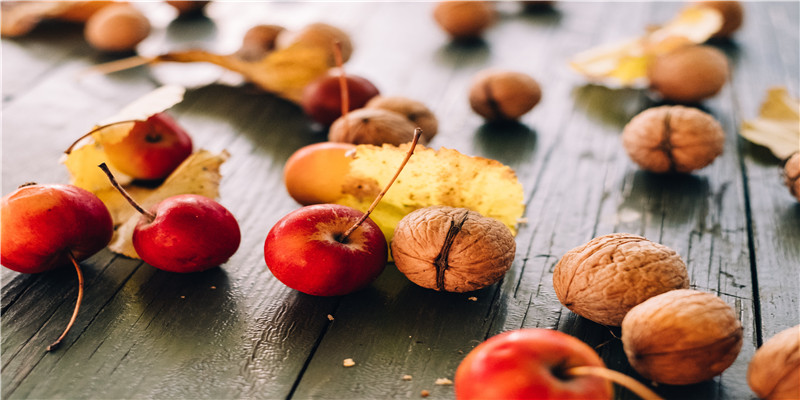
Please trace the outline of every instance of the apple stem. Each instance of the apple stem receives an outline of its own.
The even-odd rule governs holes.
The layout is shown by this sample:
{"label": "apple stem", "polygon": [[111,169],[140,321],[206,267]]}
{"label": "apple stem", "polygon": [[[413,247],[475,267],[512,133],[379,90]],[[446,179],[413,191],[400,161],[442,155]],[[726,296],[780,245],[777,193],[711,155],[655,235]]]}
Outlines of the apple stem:
{"label": "apple stem", "polygon": [[336,64],[340,68],[339,80],[341,96],[341,110],[342,116],[346,116],[349,111],[349,95],[345,72],[343,64],[343,58],[341,48],[341,44],[338,40],[334,42],[334,51],[333,51]]}
{"label": "apple stem", "polygon": [[368,217],[375,208],[379,202],[388,191],[409,160],[414,151],[422,132],[421,128],[417,127],[414,132],[414,135],[408,151],[404,159],[395,174],[384,188],[378,195],[361,218],[342,235],[340,240],[344,242],[350,234],[358,228]]}
{"label": "apple stem", "polygon": [[596,376],[606,379],[626,388],[644,400],[663,400],[663,398],[635,379],[629,376],[607,368],[592,366],[580,366],[570,368],[564,372],[566,375],[575,376]]}
{"label": "apple stem", "polygon": [[106,164],[104,162],[97,166],[102,169],[109,179],[111,183],[120,193],[137,211],[149,218],[150,223],[151,222],[156,219],[156,215],[146,210],[133,199],[129,194],[117,181]]}
{"label": "apple stem", "polygon": [[68,149],[63,153],[69,155],[77,144],[87,137],[99,131],[108,127],[120,124],[126,123],[130,123],[141,122],[141,120],[126,120],[124,121],[119,121],[100,126],[96,127],[89,132],[85,134],[80,137],[70,145]]}
{"label": "apple stem", "polygon": [[70,250],[66,250],[69,258],[75,267],[78,279],[78,293],[75,307],[72,315],[65,329],[58,339],[46,348],[48,352],[56,350],[60,346],[61,342],[67,334],[75,322],[82,302],[84,291],[84,281],[82,272],[78,262]]}

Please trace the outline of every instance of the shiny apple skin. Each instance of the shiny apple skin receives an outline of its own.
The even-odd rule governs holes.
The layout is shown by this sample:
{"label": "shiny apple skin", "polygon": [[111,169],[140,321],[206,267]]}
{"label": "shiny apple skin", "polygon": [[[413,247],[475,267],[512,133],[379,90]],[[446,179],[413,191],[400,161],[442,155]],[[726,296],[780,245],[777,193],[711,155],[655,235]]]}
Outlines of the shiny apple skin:
{"label": "shiny apple skin", "polygon": [[[326,75],[312,82],[304,88],[301,104],[305,113],[315,121],[325,126],[329,126],[342,115],[342,107],[340,79],[338,75]],[[346,83],[348,91],[348,112],[365,106],[368,101],[379,94],[378,89],[367,79],[353,75],[346,75]]]}
{"label": "shiny apple skin", "polygon": [[109,211],[102,201],[93,194],[81,188],[72,185],[52,184],[24,186],[2,198],[0,222],[0,263],[7,268],[23,273],[39,273],[70,263],[68,255],[70,250],[78,261],[85,259],[103,249],[110,242],[113,232],[113,224]]}
{"label": "shiny apple skin", "polygon": [[140,180],[156,180],[165,178],[181,164],[192,152],[193,144],[190,136],[167,113],[159,113],[150,117],[145,121],[137,121],[128,135],[118,142],[104,145],[104,151],[110,162],[116,169],[125,174]]}
{"label": "shiny apple skin", "polygon": [[572,377],[557,377],[558,372],[577,366],[606,366],[594,350],[579,339],[555,330],[536,328],[529,328],[505,332],[490,338],[473,349],[458,366],[454,381],[457,400],[483,399],[610,399],[612,395],[611,385],[604,379],[590,376]]}
{"label": "shiny apple skin", "polygon": [[156,217],[151,223],[145,215],[141,217],[134,231],[132,239],[135,250],[142,260],[156,268],[167,271],[182,273],[199,272],[223,264],[237,251],[241,240],[241,235],[238,223],[230,211],[216,201],[199,195],[185,194],[170,197],[160,202],[150,210]]}
{"label": "shiny apple skin", "polygon": [[377,225],[369,217],[348,238],[348,243],[343,243],[337,240],[337,235],[341,235],[364,214],[353,208],[332,204],[319,204],[303,207],[291,212],[278,221],[268,233],[264,247],[265,260],[268,267],[276,278],[289,287],[307,294],[319,296],[335,296],[349,294],[367,286],[379,276],[385,267],[388,255],[388,247],[385,237]]}
{"label": "shiny apple skin", "polygon": [[356,146],[348,143],[322,142],[305,146],[299,149],[289,157],[284,167],[284,181],[288,192],[292,198],[302,205],[307,205],[333,202],[343,196],[342,188],[345,177],[350,170],[350,164],[351,158],[346,156],[347,152],[355,150]]}

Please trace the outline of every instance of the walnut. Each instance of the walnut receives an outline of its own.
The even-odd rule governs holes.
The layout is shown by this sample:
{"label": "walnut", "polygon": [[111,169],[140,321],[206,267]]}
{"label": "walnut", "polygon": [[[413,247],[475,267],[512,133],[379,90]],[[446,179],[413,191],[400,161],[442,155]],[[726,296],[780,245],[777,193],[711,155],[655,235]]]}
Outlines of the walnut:
{"label": "walnut", "polygon": [[707,380],[721,373],[735,361],[741,348],[743,339],[743,328],[732,307],[713,294],[687,289],[680,289],[667,292],[649,299],[630,310],[622,322],[622,340],[625,353],[632,367],[645,378],[661,383],[675,385],[687,385]]}
{"label": "walnut", "polygon": [[724,53],[714,47],[702,45],[692,45],[690,46],[681,46],[672,51],[656,57],[647,71],[651,89],[667,100],[684,103],[694,103],[715,95],[720,91],[727,81],[729,73],[728,60]]}
{"label": "walnut", "polygon": [[747,373],[747,378],[749,386],[758,397],[765,400],[780,399],[800,399],[800,324],[791,328],[781,331],[766,342],[756,351],[750,362]]}
{"label": "walnut", "polygon": [[687,173],[707,166],[723,152],[725,135],[719,123],[710,115],[695,108],[679,106],[661,106],[648,109],[638,114],[624,127],[622,135],[623,146],[632,160],[645,170],[658,173],[674,172]]}
{"label": "walnut", "polygon": [[480,72],[473,79],[469,94],[469,99],[471,107],[474,111],[489,121],[508,120],[515,120],[531,110],[541,99],[541,90],[537,81],[528,75],[520,72],[489,69]]}
{"label": "walnut", "polygon": [[647,299],[670,290],[685,288],[689,288],[689,280],[685,264],[674,250],[636,235],[621,233],[616,233],[598,237],[581,246],[575,248],[566,253],[557,264],[553,273],[553,284],[557,297],[567,308],[583,317],[604,325],[619,326],[628,311]]}
{"label": "walnut", "polygon": [[329,53],[328,62],[330,66],[336,66],[336,62],[334,54],[334,43],[339,42],[341,47],[342,61],[347,62],[352,54],[353,50],[352,42],[348,34],[337,27],[324,23],[312,23],[298,31],[282,30],[276,39],[276,48],[282,49],[297,43],[301,43],[304,45],[318,47]]}
{"label": "walnut", "polygon": [[516,244],[512,233],[503,223],[467,209],[444,206],[432,206],[413,211],[404,217],[397,225],[391,245],[392,253],[397,268],[413,282],[420,286],[439,291],[466,292],[480,289],[498,282],[510,267],[515,256]]}
{"label": "walnut", "polygon": [[438,121],[430,109],[421,102],[400,96],[381,96],[379,95],[371,99],[365,106],[367,108],[376,108],[383,109],[395,112],[405,116],[413,123],[422,129],[422,134],[428,143],[435,136],[438,131]]}
{"label": "walnut", "polygon": [[786,162],[784,166],[784,177],[786,186],[788,187],[792,195],[800,202],[800,152],[795,152]]}
{"label": "walnut", "polygon": [[246,61],[257,61],[262,59],[268,54],[275,49],[276,44],[276,40],[279,34],[285,30],[283,27],[276,25],[266,25],[262,24],[251,27],[244,35],[240,49],[234,54],[239,58]]}
{"label": "walnut", "polygon": [[[403,115],[385,109],[373,108],[361,108],[348,113],[334,121],[329,130],[328,139],[332,142],[340,142],[358,144],[370,144],[379,146],[385,143],[389,144],[398,145],[412,141],[416,125]],[[421,144],[427,143],[424,135],[420,139]]]}

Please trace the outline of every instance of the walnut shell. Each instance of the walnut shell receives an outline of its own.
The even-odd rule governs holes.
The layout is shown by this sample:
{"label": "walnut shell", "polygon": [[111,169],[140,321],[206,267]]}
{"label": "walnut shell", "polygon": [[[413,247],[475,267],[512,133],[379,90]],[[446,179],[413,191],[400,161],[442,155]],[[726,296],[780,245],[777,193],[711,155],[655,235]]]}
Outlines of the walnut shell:
{"label": "walnut shell", "polygon": [[493,24],[495,19],[495,11],[491,2],[483,1],[442,1],[435,6],[433,14],[434,18],[441,28],[449,34],[455,39],[472,39],[479,38],[487,28]]}
{"label": "walnut shell", "polygon": [[693,45],[691,46],[682,46],[670,52],[656,57],[648,69],[648,77],[650,81],[650,88],[667,100],[684,103],[695,103],[717,94],[725,84],[729,75],[729,69],[727,57],[719,50],[713,47],[702,45]]}
{"label": "walnut shell", "polygon": [[720,29],[712,36],[719,38],[728,38],[741,27],[744,17],[744,10],[740,2],[736,1],[699,1],[698,5],[715,9],[720,12],[723,18],[723,23]]}
{"label": "walnut shell", "polygon": [[[329,141],[359,144],[370,144],[379,146],[385,143],[389,144],[398,145],[412,141],[416,125],[404,116],[395,112],[383,109],[373,108],[362,108],[353,111],[344,116],[338,118],[330,127],[328,137]],[[420,144],[426,144],[424,137],[420,137]]]}
{"label": "walnut shell", "polygon": [[783,330],[771,338],[756,351],[749,364],[747,375],[748,385],[759,398],[768,400],[789,399],[800,399],[800,324],[791,328]]}
{"label": "walnut shell", "polygon": [[367,108],[377,108],[392,111],[403,115],[416,125],[422,129],[422,135],[428,143],[438,133],[438,121],[430,109],[421,102],[404,97],[398,96],[381,96],[379,95],[371,99],[365,106]]}
{"label": "walnut shell", "polygon": [[541,90],[537,81],[525,74],[518,72],[489,69],[480,72],[473,79],[469,94],[470,105],[474,111],[489,121],[506,120],[515,120],[531,110],[541,100]]}
{"label": "walnut shell", "polygon": [[713,294],[687,289],[680,289],[667,292],[649,299],[630,310],[622,321],[622,340],[625,353],[632,367],[645,378],[665,384],[684,385],[701,382],[720,374],[732,364],[738,356],[743,340],[743,328],[732,307]]}
{"label": "walnut shell", "polygon": [[800,152],[795,152],[786,162],[784,166],[784,178],[786,186],[789,188],[791,194],[800,202]]}
{"label": "walnut shell", "polygon": [[566,253],[557,264],[553,273],[553,284],[557,297],[567,308],[583,317],[604,325],[619,326],[627,312],[633,307],[654,296],[672,290],[690,287],[686,266],[678,254],[672,249],[639,236],[622,233],[616,233],[598,237],[581,246],[575,248]]}
{"label": "walnut shell", "polygon": [[687,173],[707,166],[724,151],[725,134],[720,125],[712,116],[695,108],[679,106],[661,106],[648,109],[638,114],[624,127],[622,135],[623,146],[632,160],[645,170],[658,173],[674,172]]}
{"label": "walnut shell", "polygon": [[465,292],[481,289],[499,281],[510,267],[515,256],[516,244],[511,231],[501,222],[464,208],[456,208],[445,206],[432,206],[415,210],[404,217],[397,225],[391,245],[392,254],[397,268],[413,282],[420,286],[438,291]]}

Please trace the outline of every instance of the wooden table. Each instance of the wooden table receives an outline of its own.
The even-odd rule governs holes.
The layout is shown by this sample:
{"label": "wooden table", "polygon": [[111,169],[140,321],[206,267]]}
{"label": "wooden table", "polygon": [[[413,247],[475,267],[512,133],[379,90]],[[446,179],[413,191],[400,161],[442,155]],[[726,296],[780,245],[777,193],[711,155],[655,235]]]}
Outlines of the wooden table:
{"label": "wooden table", "polygon": [[[780,162],[765,149],[738,138],[740,122],[754,117],[769,86],[786,86],[794,97],[800,93],[798,2],[746,3],[746,22],[731,42],[713,42],[729,56],[733,74],[728,86],[702,106],[720,121],[726,132],[725,153],[708,167],[691,175],[665,176],[640,171],[629,159],[619,142],[621,129],[636,113],[655,104],[653,97],[639,90],[615,90],[589,85],[566,65],[569,57],[592,46],[641,34],[648,25],[668,21],[683,5],[675,3],[558,3],[551,12],[523,13],[514,2],[499,4],[500,19],[480,44],[453,44],[432,20],[432,3],[219,3],[207,8],[208,18],[174,20],[169,7],[159,3],[141,4],[156,28],[139,50],[148,53],[198,46],[221,52],[234,52],[244,31],[255,23],[274,23],[293,29],[324,20],[350,32],[356,49],[347,71],[369,78],[385,94],[402,95],[426,102],[440,119],[440,132],[430,145],[497,160],[515,169],[525,191],[527,223],[520,227],[514,264],[501,283],[472,293],[450,294],[419,288],[390,265],[369,288],[344,297],[312,297],[287,288],[271,275],[262,257],[266,233],[280,217],[299,207],[284,190],[281,167],[296,148],[326,139],[296,105],[248,87],[226,85],[231,75],[208,65],[164,65],[153,68],[142,67],[109,75],[79,76],[88,66],[115,59],[94,51],[84,42],[80,27],[44,23],[26,37],[3,40],[2,191],[5,195],[24,182],[67,183],[69,175],[59,161],[62,152],[80,135],[133,100],[166,82],[190,86],[185,99],[171,112],[193,137],[196,147],[232,153],[222,168],[221,202],[235,214],[244,233],[240,249],[226,265],[201,273],[179,276],[104,250],[85,262],[86,296],[75,326],[60,350],[49,354],[43,350],[61,332],[72,311],[77,291],[73,269],[67,268],[36,275],[22,275],[2,269],[2,397],[7,398],[316,398],[345,399],[419,398],[423,389],[433,398],[454,398],[453,386],[434,385],[436,378],[451,378],[466,353],[491,335],[522,327],[555,328],[592,344],[610,367],[639,378],[624,358],[618,328],[604,327],[570,313],[555,297],[551,276],[554,265],[565,252],[597,236],[614,232],[638,233],[674,249],[686,260],[693,288],[718,294],[736,310],[744,326],[745,342],[737,360],[721,377],[686,387],[657,386],[656,391],[669,398],[738,399],[754,397],[745,380],[747,366],[756,348],[777,332],[800,322],[800,205],[782,184]],[[528,72],[543,85],[543,101],[517,125],[489,126],[469,108],[466,92],[472,75],[491,66]],[[343,368],[345,358],[353,358],[356,367]],[[627,391],[618,391],[617,398],[633,398]]]}

